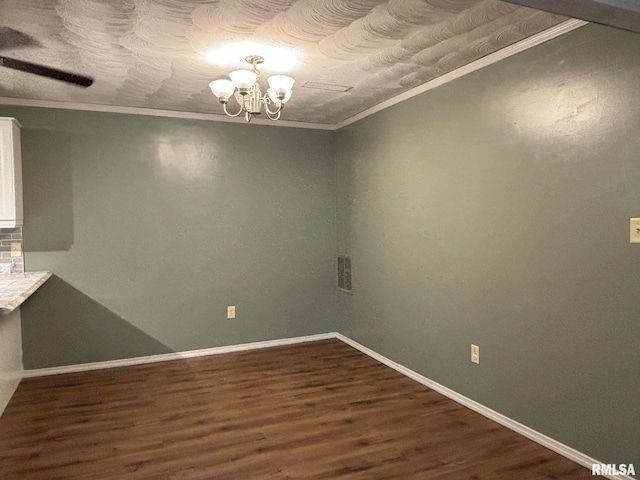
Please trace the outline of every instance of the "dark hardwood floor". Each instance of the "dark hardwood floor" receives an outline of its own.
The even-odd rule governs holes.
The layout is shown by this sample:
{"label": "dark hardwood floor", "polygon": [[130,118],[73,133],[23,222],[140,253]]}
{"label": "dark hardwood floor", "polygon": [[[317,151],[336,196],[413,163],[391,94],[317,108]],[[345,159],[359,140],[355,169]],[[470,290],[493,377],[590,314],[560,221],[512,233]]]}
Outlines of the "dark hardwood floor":
{"label": "dark hardwood floor", "polygon": [[590,471],[407,378],[336,339],[305,344],[130,367],[35,378],[23,381],[0,420],[0,477],[5,480],[165,479],[169,480],[394,479],[507,479],[511,480],[556,479],[594,479]]}

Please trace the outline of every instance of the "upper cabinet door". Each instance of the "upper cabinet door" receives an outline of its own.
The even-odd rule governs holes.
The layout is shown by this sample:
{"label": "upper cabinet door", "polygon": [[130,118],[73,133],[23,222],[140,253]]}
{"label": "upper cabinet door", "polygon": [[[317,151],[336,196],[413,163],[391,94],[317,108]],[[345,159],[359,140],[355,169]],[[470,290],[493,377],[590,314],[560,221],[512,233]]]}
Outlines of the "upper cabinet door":
{"label": "upper cabinet door", "polygon": [[0,228],[22,227],[23,221],[22,175],[21,158],[20,125],[14,118],[0,117]]}

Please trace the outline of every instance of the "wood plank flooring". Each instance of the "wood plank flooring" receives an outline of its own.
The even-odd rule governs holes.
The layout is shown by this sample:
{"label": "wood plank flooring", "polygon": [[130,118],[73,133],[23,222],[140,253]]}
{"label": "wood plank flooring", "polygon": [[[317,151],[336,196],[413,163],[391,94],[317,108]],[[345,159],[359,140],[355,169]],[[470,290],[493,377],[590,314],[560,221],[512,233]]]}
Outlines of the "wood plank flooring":
{"label": "wood plank flooring", "polygon": [[379,363],[336,339],[297,345],[129,367],[29,379],[24,379],[0,421],[0,477],[4,480],[117,480],[141,479],[186,480],[258,480],[331,479],[349,480],[416,479],[496,479],[523,480],[546,479],[594,479],[590,471],[487,419]]}

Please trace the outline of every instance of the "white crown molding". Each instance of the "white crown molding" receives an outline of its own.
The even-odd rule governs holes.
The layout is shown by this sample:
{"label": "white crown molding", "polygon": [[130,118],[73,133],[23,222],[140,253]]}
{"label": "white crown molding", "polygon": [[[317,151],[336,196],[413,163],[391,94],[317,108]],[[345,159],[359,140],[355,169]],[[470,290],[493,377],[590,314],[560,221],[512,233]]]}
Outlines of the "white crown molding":
{"label": "white crown molding", "polygon": [[[252,119],[252,124],[323,130],[337,130],[396,104],[456,79],[465,75],[564,34],[587,24],[588,22],[573,19],[562,23],[495,52],[435,79],[394,97],[335,124],[324,124],[282,120],[276,122],[260,119]],[[8,105],[115,113],[186,119],[245,124],[247,123],[243,118],[226,116],[219,114],[209,114],[145,108],[78,103],[68,103],[64,102],[6,97],[0,97],[0,105]]]}
{"label": "white crown molding", "polygon": [[[404,366],[397,363],[378,353],[339,333],[335,333],[335,338],[340,340],[383,364],[406,376],[470,409],[551,450],[591,470],[592,464],[601,464],[601,462],[512,419],[425,377],[418,373]],[[636,480],[632,477],[625,475],[610,475],[604,477],[614,480]]]}
{"label": "white crown molding", "polygon": [[23,378],[28,378],[79,372],[103,369],[123,367],[198,357],[274,347],[330,339],[335,338],[335,333],[326,333],[313,335],[257,342],[218,347],[189,351],[123,359],[55,367],[26,370],[23,373]]}
{"label": "white crown molding", "polygon": [[336,130],[343,128],[373,114],[404,101],[456,79],[521,52],[588,24],[588,22],[572,19],[524,39],[516,43],[497,51],[412,89],[389,99],[342,121],[335,125]]}
{"label": "white crown molding", "polygon": [[[6,97],[0,97],[0,105],[8,105],[30,107],[85,111],[138,115],[158,117],[187,119],[242,124],[249,124],[243,117],[229,117],[225,115],[153,109],[147,108],[119,106],[66,102]],[[274,121],[254,118],[249,125],[280,126],[294,128],[329,130],[336,130],[336,125],[311,123],[282,120]]]}

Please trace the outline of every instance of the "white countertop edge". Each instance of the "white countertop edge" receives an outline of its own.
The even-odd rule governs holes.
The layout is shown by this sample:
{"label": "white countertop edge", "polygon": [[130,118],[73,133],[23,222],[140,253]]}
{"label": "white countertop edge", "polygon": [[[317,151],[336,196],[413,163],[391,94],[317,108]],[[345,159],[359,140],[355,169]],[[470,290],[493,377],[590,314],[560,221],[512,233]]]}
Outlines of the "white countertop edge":
{"label": "white countertop edge", "polygon": [[48,271],[38,271],[36,272],[26,272],[22,274],[15,274],[9,277],[15,279],[14,282],[20,282],[25,283],[25,287],[16,292],[12,299],[8,299],[0,300],[0,317],[9,314],[17,308],[42,285],[51,277],[52,273]]}

